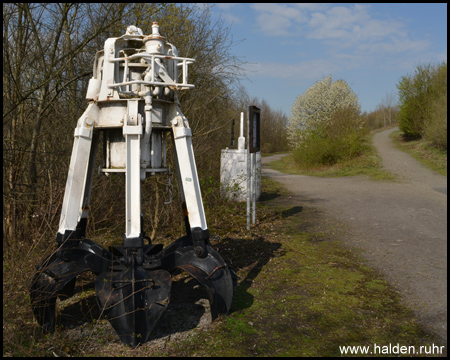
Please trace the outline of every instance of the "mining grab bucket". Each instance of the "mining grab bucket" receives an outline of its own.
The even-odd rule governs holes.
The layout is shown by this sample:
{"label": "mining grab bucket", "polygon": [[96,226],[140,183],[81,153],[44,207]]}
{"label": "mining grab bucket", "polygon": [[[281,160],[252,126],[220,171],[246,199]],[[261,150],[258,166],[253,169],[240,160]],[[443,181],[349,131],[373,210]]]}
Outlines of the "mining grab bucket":
{"label": "mining grab bucket", "polygon": [[55,304],[58,297],[64,300],[73,294],[76,277],[85,271],[92,271],[98,275],[95,282],[96,295],[102,318],[107,318],[124,344],[134,347],[147,342],[160,317],[170,302],[172,280],[170,272],[177,268],[184,270],[191,275],[205,288],[209,299],[212,321],[222,314],[226,315],[231,306],[233,291],[233,280],[235,276],[217,252],[208,243],[205,247],[206,252],[203,257],[198,257],[190,237],[186,236],[179,239],[164,249],[160,246],[146,245],[141,248],[114,247],[111,252],[88,239],[69,240],[39,266],[31,285],[31,301],[34,314],[44,331],[52,333],[55,329]]}
{"label": "mining grab bucket", "polygon": [[[97,275],[95,287],[102,318],[107,318],[125,345],[135,346],[146,342],[160,317],[169,304],[172,284],[171,272],[178,268],[188,272],[206,289],[210,303],[212,319],[229,311],[232,303],[234,275],[217,251],[211,246],[192,143],[192,132],[188,120],[181,111],[177,92],[192,89],[194,85],[188,83],[188,67],[196,60],[179,56],[177,48],[159,34],[159,24],[153,23],[150,35],[144,35],[141,29],[129,25],[125,35],[105,40],[104,49],[96,53],[93,70],[87,91],[88,106],[77,122],[56,242],[56,251],[38,267],[30,286],[31,307],[36,318],[46,333],[55,331],[55,306],[57,298],[64,299],[73,295],[77,275],[90,271]],[[174,157],[172,166],[176,171],[182,209],[185,215],[186,234],[167,247],[151,244],[144,231],[141,203],[141,182],[150,176],[167,176],[167,203],[172,202],[172,171],[166,155],[168,139],[172,141]],[[119,173],[125,175],[125,234],[122,245],[112,247],[108,250],[85,237],[94,175],[97,171],[96,156],[98,147],[103,148],[103,161],[97,173],[108,175]],[[101,138],[104,146],[98,146]]]}

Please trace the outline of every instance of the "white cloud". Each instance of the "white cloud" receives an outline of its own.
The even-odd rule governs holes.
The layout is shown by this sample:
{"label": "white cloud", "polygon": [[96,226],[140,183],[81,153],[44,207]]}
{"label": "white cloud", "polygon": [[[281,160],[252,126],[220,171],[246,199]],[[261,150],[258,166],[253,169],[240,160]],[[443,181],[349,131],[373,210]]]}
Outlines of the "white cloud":
{"label": "white cloud", "polygon": [[294,81],[298,81],[299,79],[306,80],[317,80],[338,70],[340,66],[337,62],[331,59],[327,60],[323,59],[317,60],[309,60],[293,64],[265,63],[248,63],[244,66],[250,76],[255,77],[259,77],[285,79]]}
{"label": "white cloud", "polygon": [[315,12],[311,14],[311,19],[309,22],[311,32],[310,32],[309,37],[317,39],[322,39],[344,37],[351,35],[351,32],[357,24],[363,24],[369,20],[369,17],[363,5],[355,5],[354,8],[350,8],[341,6],[336,6],[331,8],[324,12]]}
{"label": "white cloud", "polygon": [[325,3],[292,3],[294,4],[290,4],[293,6],[303,10],[314,11],[321,11],[326,9],[329,5]]}
{"label": "white cloud", "polygon": [[239,8],[243,6],[242,5],[241,3],[216,3],[215,5],[219,11],[222,18],[227,22],[231,24],[237,23],[241,23],[241,18],[234,14],[239,13]]}
{"label": "white cloud", "polygon": [[427,41],[410,39],[404,23],[390,19],[376,19],[370,14],[371,6],[367,5],[356,4],[347,6],[338,6],[327,4],[293,4],[259,3],[249,5],[256,13],[257,25],[262,33],[268,36],[295,36],[317,40],[327,47],[328,51],[333,53],[351,48],[356,52],[362,50],[373,52],[381,50],[400,53],[407,51],[424,51],[428,45]]}
{"label": "white cloud", "polygon": [[309,30],[308,37],[320,40],[333,39],[340,39],[344,42],[348,42],[350,38],[356,41],[361,41],[372,40],[395,35],[406,37],[407,33],[404,29],[404,25],[394,20],[380,20],[372,18],[368,11],[370,7],[356,4],[352,7],[335,6],[324,12],[315,12],[311,14],[310,26]]}
{"label": "white cloud", "polygon": [[241,3],[217,3],[215,4],[219,9],[224,10],[228,10],[240,4]]}
{"label": "white cloud", "polygon": [[291,27],[297,24],[306,22],[307,18],[303,11],[295,7],[293,7],[289,4],[265,3],[257,3],[255,4],[251,4],[251,8],[257,12],[256,21],[257,19],[257,24],[262,32],[267,35],[276,36],[289,36],[293,35]]}
{"label": "white cloud", "polygon": [[224,20],[231,24],[238,23],[242,22],[240,21],[242,20],[238,17],[228,12],[226,12],[222,14]]}
{"label": "white cloud", "polygon": [[[332,4],[264,4],[239,5],[223,8],[222,16],[227,14],[241,18],[241,23],[252,24],[263,36],[263,40],[252,40],[271,54],[264,62],[265,55],[255,59],[259,63],[247,63],[244,67],[248,76],[262,89],[267,83],[271,91],[278,93],[311,86],[316,81],[330,74],[334,76],[346,76],[350,73],[357,73],[361,76],[373,76],[379,68],[388,71],[413,68],[418,59],[427,59],[432,42],[425,37],[421,39],[411,34],[412,30],[408,29],[406,20],[399,17],[389,16],[382,17],[373,11],[371,6],[354,4],[340,6]],[[436,53],[436,59],[447,58],[446,54]],[[252,17],[247,10],[255,11]],[[255,84],[255,92],[260,90]],[[245,5],[247,13],[242,12]]]}
{"label": "white cloud", "polygon": [[290,19],[294,19],[298,21],[306,20],[306,17],[303,16],[302,12],[298,9],[294,7],[290,6],[290,4],[266,3],[254,3],[256,4],[251,4],[251,8],[258,12],[272,15],[276,17],[282,17]]}
{"label": "white cloud", "polygon": [[355,33],[359,35],[362,38],[378,38],[395,35],[398,36],[406,37],[407,35],[403,25],[397,22],[393,21],[384,21],[372,19],[367,22],[359,27]]}
{"label": "white cloud", "polygon": [[390,42],[367,43],[359,45],[358,48],[359,51],[368,53],[373,54],[378,54],[382,55],[400,53],[411,52],[418,53],[426,51],[430,47],[430,42],[426,40],[419,40],[413,41],[408,39],[398,38],[392,38]]}

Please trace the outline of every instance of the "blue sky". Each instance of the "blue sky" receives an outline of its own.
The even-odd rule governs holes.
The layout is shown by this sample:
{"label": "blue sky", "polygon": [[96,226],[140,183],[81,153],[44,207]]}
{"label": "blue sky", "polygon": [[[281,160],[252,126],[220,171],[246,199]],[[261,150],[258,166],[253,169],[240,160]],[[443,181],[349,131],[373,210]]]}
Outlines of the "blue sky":
{"label": "blue sky", "polygon": [[290,116],[290,109],[297,97],[305,92],[307,88],[325,76],[332,75],[333,80],[344,79],[358,96],[363,111],[372,111],[385,98],[387,93],[396,92],[396,85],[400,77],[412,72],[419,63],[439,62],[447,59],[447,4],[326,4],[260,3],[256,4],[230,3],[217,3],[211,8],[214,18],[221,17],[230,28],[236,44],[232,49],[234,54],[247,62],[245,68],[248,79],[242,82],[250,95],[266,100],[274,110],[281,110]]}

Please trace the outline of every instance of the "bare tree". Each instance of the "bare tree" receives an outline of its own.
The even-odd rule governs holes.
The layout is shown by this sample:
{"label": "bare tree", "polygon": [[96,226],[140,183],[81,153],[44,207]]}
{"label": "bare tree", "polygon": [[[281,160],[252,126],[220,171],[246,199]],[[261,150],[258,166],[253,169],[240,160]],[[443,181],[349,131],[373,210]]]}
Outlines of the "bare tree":
{"label": "bare tree", "polygon": [[[243,63],[233,55],[231,50],[234,43],[229,30],[221,21],[213,21],[209,7],[204,8],[193,5],[159,4],[129,4],[113,3],[97,4],[75,3],[3,3],[3,127],[4,131],[3,146],[4,212],[6,231],[10,238],[31,240],[30,231],[33,227],[53,229],[52,221],[57,221],[58,204],[63,193],[73,139],[73,130],[76,120],[86,108],[85,91],[92,69],[93,54],[102,48],[105,40],[110,37],[121,36],[127,25],[135,24],[142,27],[144,33],[151,33],[151,21],[160,21],[162,34],[178,46],[180,54],[198,59],[190,71],[190,81],[196,84],[195,90],[180,94],[183,110],[190,120],[195,136],[202,139],[195,141],[197,161],[200,171],[217,167],[210,154],[219,150],[218,144],[226,141],[224,128],[237,111],[232,88],[244,74],[239,66]],[[104,215],[94,220],[106,227],[108,214],[117,214],[112,209],[117,202],[117,196],[97,205],[103,206]],[[101,181],[102,186],[116,187],[116,180]]]}
{"label": "bare tree", "polygon": [[394,121],[394,116],[396,113],[396,102],[397,104],[396,96],[393,90],[389,93],[386,93],[385,97],[383,99],[381,104],[383,109],[383,114],[384,126],[392,124]]}
{"label": "bare tree", "polygon": [[[20,229],[25,237],[34,206],[44,198],[42,188],[38,191],[39,177],[48,176],[47,165],[38,158],[44,153],[42,147],[46,140],[51,144],[52,137],[58,138],[58,133],[42,133],[43,126],[54,130],[58,121],[54,116],[55,110],[64,98],[69,99],[74,96],[79,82],[91,72],[91,65],[81,64],[83,51],[91,42],[123,16],[127,5],[121,4],[97,5],[99,17],[91,18],[91,22],[85,21],[90,5],[75,3],[9,3],[3,5],[3,91],[4,165],[4,193],[9,200],[5,210],[6,223],[10,235]],[[21,207],[22,227],[18,228],[16,222],[19,203]],[[77,116],[73,107],[69,112],[73,119]],[[36,197],[41,193],[40,200]],[[76,69],[77,63],[81,66]]]}

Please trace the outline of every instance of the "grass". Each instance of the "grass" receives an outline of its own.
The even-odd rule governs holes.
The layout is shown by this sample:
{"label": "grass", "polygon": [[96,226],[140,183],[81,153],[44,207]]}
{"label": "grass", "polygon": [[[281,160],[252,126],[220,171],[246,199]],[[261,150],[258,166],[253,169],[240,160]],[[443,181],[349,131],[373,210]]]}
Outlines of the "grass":
{"label": "grass", "polygon": [[278,161],[271,162],[270,166],[274,169],[287,174],[303,175],[323,177],[356,176],[367,176],[373,180],[395,180],[395,176],[390,172],[382,168],[381,159],[369,139],[364,146],[364,152],[358,157],[329,166],[320,166],[310,169],[306,169],[299,167],[297,163],[295,163],[293,155],[291,154],[282,158]]}
{"label": "grass", "polygon": [[280,154],[284,154],[288,151],[278,151],[280,152],[266,153],[261,153],[261,156],[264,157],[275,155]]}
{"label": "grass", "polygon": [[[54,334],[44,335],[32,318],[29,302],[26,274],[37,261],[26,257],[26,264],[22,258],[3,262],[4,280],[3,317],[3,356],[10,356],[269,356],[341,356],[339,346],[351,345],[362,346],[397,344],[415,346],[439,344],[438,340],[416,323],[410,310],[402,305],[396,291],[387,283],[379,273],[372,269],[353,251],[342,246],[339,241],[346,235],[346,228],[329,220],[325,215],[317,210],[294,204],[287,198],[291,195],[276,182],[262,178],[262,197],[258,203],[257,222],[250,231],[245,230],[246,203],[224,203],[219,213],[214,214],[223,221],[211,221],[210,231],[222,256],[236,270],[239,280],[234,295],[230,314],[205,327],[192,327],[182,339],[168,336],[163,347],[154,347],[152,343],[133,349],[122,346],[106,321],[98,319],[92,286],[87,283],[77,297],[66,301],[65,306],[73,309],[72,316],[78,320],[70,324],[82,330],[76,339],[67,328],[60,328]],[[93,281],[87,275],[85,282]],[[179,314],[180,322],[184,314]]]}
{"label": "grass", "polygon": [[[318,166],[314,168],[308,169],[303,168],[296,163],[292,154],[288,155],[277,161],[271,162],[270,166],[274,169],[287,174],[303,175],[323,177],[356,176],[360,175],[367,176],[373,180],[396,180],[395,176],[390,172],[383,169],[381,164],[381,160],[374,147],[371,143],[370,137],[367,137],[363,153],[358,157],[351,160],[345,161],[329,166]],[[405,139],[402,132],[399,129],[391,134],[394,144],[398,149],[406,152],[425,166],[434,171],[444,176],[447,176],[447,150],[441,149],[431,146],[430,142],[423,139],[409,140]],[[371,133],[372,136],[375,132],[386,130],[384,128]]]}
{"label": "grass", "polygon": [[[336,237],[344,235],[345,231],[334,227],[323,229],[323,221],[319,232],[317,222],[323,216],[310,209],[292,212],[285,208],[282,200],[289,195],[265,178],[262,185],[273,189],[265,191],[266,196],[272,194],[272,200],[258,206],[260,222],[253,229],[252,237],[246,239],[239,237],[226,239],[226,247],[234,247],[234,256],[246,249],[254,249],[232,260],[238,267],[239,285],[236,286],[231,314],[214,323],[207,330],[195,331],[191,339],[175,344],[170,344],[166,350],[157,355],[198,356],[341,356],[339,346],[350,345],[356,346],[397,343],[415,346],[427,345],[438,342],[417,324],[411,311],[402,305],[396,291],[374,270],[366,266],[363,260],[353,252],[339,244]],[[275,203],[276,213],[267,212]],[[262,254],[256,257],[254,252]]]}
{"label": "grass", "polygon": [[447,150],[441,149],[431,146],[430,142],[423,139],[407,140],[401,131],[397,130],[390,135],[397,149],[404,151],[430,169],[444,176],[447,176]]}

